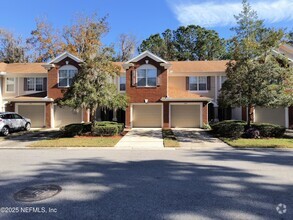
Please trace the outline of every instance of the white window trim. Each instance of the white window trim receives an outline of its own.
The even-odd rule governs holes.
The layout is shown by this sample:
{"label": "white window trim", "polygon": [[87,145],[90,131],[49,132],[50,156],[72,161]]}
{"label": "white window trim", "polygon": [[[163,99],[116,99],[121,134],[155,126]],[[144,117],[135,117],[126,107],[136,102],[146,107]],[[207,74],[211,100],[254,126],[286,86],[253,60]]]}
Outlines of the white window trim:
{"label": "white window trim", "polygon": [[[44,89],[44,78],[47,78],[45,77],[25,77],[22,79],[29,78],[33,78],[34,80],[34,90],[24,90],[26,88],[23,88],[23,90],[25,93],[37,92],[41,92],[46,91]],[[40,79],[38,78],[42,79],[42,90],[40,91],[41,90],[36,90],[36,79]]]}
{"label": "white window trim", "polygon": [[[121,93],[125,93],[126,91],[126,75],[125,74],[118,77],[118,89]],[[125,78],[125,90],[121,90],[120,87],[120,78],[123,77]]]}
{"label": "white window trim", "polygon": [[[207,78],[209,76],[189,76],[189,80],[191,77],[196,77],[197,79],[197,90],[191,90],[190,87],[190,79],[189,82],[189,91],[195,93],[207,93],[210,91],[208,90],[207,89],[208,85]],[[206,84],[205,82],[206,86],[206,90],[199,90],[199,83],[200,85],[199,81],[199,77],[205,77],[206,79]]]}
{"label": "white window trim", "polygon": [[[148,64],[145,64],[141,66],[137,69],[136,82],[137,87],[136,85],[136,87],[141,88],[156,88],[157,86],[157,77],[159,76],[156,76],[156,85],[152,86],[149,86],[148,83],[148,73],[146,70],[146,86],[138,86],[138,76],[138,71],[142,69],[148,70],[150,69],[158,71],[156,67],[152,65]],[[158,72],[157,73],[158,75]]]}
{"label": "white window trim", "polygon": [[60,74],[59,72],[60,70],[64,70],[68,71],[71,70],[75,70],[79,71],[78,70],[75,66],[71,65],[66,65],[62,66],[60,69],[59,67],[58,74],[58,88],[68,88],[70,87],[69,82],[69,77],[67,77],[67,86],[60,86],[59,82],[60,82],[59,80],[60,76],[59,78]]}
{"label": "white window trim", "polygon": [[[5,92],[8,93],[15,93],[16,91],[16,87],[15,89],[16,85],[16,77],[6,77],[5,80]],[[11,78],[14,80],[14,84],[13,84],[14,86],[13,89],[14,87],[13,91],[7,91],[8,80],[6,79]]]}

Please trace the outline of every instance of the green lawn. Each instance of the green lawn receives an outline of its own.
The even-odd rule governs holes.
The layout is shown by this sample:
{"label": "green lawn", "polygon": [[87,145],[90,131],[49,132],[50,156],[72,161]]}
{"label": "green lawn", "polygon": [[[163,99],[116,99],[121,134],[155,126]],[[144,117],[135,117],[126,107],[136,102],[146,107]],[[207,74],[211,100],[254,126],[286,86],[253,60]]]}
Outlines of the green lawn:
{"label": "green lawn", "polygon": [[29,147],[114,147],[118,141],[122,138],[118,136],[114,136],[116,137],[83,137],[63,138],[59,138],[47,140],[42,140],[29,145]]}
{"label": "green lawn", "polygon": [[291,138],[278,138],[258,139],[245,139],[241,138],[236,140],[232,140],[225,138],[221,139],[228,144],[233,147],[240,148],[293,148],[293,139]]}
{"label": "green lawn", "polygon": [[172,130],[170,129],[163,129],[162,131],[163,139],[164,147],[179,147],[179,143],[176,138]]}

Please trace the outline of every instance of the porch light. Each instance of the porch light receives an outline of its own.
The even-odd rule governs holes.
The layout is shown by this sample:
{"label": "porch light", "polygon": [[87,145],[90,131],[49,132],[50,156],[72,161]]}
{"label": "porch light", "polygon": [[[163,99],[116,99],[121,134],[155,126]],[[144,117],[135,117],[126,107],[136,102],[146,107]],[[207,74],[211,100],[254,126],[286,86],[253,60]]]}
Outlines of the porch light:
{"label": "porch light", "polygon": [[143,101],[147,104],[148,103],[148,99],[146,99]]}

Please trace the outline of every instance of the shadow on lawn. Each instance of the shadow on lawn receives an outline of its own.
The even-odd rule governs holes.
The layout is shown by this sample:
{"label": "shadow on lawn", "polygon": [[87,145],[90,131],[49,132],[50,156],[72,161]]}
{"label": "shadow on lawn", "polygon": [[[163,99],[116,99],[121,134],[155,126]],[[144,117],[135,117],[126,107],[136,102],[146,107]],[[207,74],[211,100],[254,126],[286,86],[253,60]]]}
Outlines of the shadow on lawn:
{"label": "shadow on lawn", "polygon": [[[183,219],[187,217],[194,219],[202,218],[217,219],[276,219],[280,218],[275,209],[276,205],[281,202],[292,208],[293,204],[292,197],[293,185],[285,185],[267,184],[260,180],[261,176],[240,169],[223,166],[211,165],[200,165],[195,163],[181,162],[170,160],[150,160],[131,162],[111,162],[95,157],[87,159],[77,159],[59,160],[55,162],[32,165],[36,169],[33,176],[21,176],[17,179],[7,179],[0,182],[1,206],[13,206],[54,207],[58,209],[58,213],[42,214],[0,214],[0,219],[129,219]],[[64,190],[54,198],[34,203],[17,203],[12,200],[13,193],[27,186],[45,183],[53,183],[61,186]],[[220,160],[238,160],[258,161],[257,157],[244,153],[244,158],[239,158],[238,153],[229,153],[225,155],[220,152],[210,153],[205,152],[201,154]],[[267,159],[263,157],[264,163],[282,164],[282,162],[274,162],[267,154]],[[292,219],[292,211],[287,213],[287,217]],[[292,160],[292,157],[287,157],[285,161]]]}

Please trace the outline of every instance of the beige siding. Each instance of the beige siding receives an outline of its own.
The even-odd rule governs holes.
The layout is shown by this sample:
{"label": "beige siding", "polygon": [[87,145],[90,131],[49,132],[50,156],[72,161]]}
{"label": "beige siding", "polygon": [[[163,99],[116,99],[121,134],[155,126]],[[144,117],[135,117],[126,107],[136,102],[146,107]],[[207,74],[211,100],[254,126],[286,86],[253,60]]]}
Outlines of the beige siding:
{"label": "beige siding", "polygon": [[57,106],[54,106],[54,126],[58,128],[66,125],[74,123],[78,123],[82,122],[82,110],[76,111],[68,107],[65,107],[61,108]]}
{"label": "beige siding", "polygon": [[132,119],[133,123],[132,127],[138,127],[136,128],[142,127],[140,128],[149,127],[155,127],[153,128],[159,127],[157,128],[162,127],[162,106],[160,105],[151,105],[147,104],[149,105],[133,105],[132,112]]}
{"label": "beige siding", "polygon": [[269,123],[276,124],[280,125],[285,126],[285,110],[283,107],[277,108],[266,108],[256,107],[255,110],[255,122],[260,123]]}
{"label": "beige siding", "polygon": [[[169,76],[168,81],[168,88],[173,88],[182,90],[186,90],[186,76]],[[209,91],[207,92],[193,92],[191,93],[196,93],[202,95],[206,97],[209,97],[215,99],[215,76],[211,76],[211,86]]]}
{"label": "beige siding", "polygon": [[200,106],[198,105],[171,105],[171,127],[176,128],[187,128],[200,127]]}
{"label": "beige siding", "polygon": [[22,105],[17,105],[17,109],[16,107],[17,113],[26,118],[29,118],[31,121],[31,126],[34,128],[40,128],[45,126],[45,118],[44,120],[45,114],[45,105],[24,105],[20,104]]}
{"label": "beige siding", "polygon": [[[29,94],[37,93],[40,91],[24,91],[24,78],[27,77],[32,77],[36,78],[40,77],[43,78],[48,76],[45,74],[38,74],[30,75],[26,74],[26,75],[19,76],[11,75],[6,75],[3,79],[1,83],[2,87],[2,93],[3,97],[12,97],[24,95]],[[14,93],[6,92],[6,78],[8,77],[15,77],[15,91]]]}

